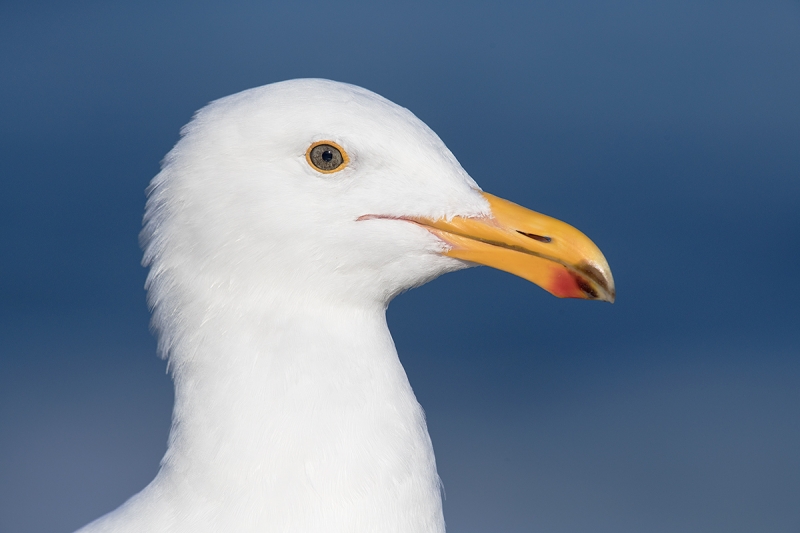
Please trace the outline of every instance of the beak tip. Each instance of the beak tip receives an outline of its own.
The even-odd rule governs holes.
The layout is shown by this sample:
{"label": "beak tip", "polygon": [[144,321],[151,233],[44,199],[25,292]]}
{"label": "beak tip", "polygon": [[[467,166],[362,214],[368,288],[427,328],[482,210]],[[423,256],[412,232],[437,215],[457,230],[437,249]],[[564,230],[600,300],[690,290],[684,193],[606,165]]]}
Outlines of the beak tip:
{"label": "beak tip", "polygon": [[590,295],[590,299],[597,299],[602,301],[606,301],[613,304],[615,300],[616,294],[615,285],[609,268],[603,259],[602,263],[597,263],[586,261],[582,262],[575,267],[575,282],[585,295]]}
{"label": "beak tip", "polygon": [[603,287],[603,292],[604,296],[603,300],[608,302],[612,304],[615,303],[616,297],[616,289],[613,280],[610,276],[610,272],[609,271],[606,283]]}

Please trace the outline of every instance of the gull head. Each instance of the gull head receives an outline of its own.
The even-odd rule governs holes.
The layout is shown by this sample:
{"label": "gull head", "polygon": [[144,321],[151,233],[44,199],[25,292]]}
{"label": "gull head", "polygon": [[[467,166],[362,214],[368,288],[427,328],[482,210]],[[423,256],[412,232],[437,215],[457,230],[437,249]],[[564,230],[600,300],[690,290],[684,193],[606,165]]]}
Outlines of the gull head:
{"label": "gull head", "polygon": [[162,319],[183,311],[187,299],[203,297],[216,304],[254,307],[297,302],[386,305],[395,295],[447,272],[482,263],[526,278],[557,296],[614,301],[614,283],[606,260],[591,240],[571,226],[483,192],[436,134],[411,112],[367,90],[344,83],[309,79],[281,82],[249,90],[216,101],[203,108],[183,130],[181,139],[165,159],[149,190],[142,238],[146,265],[151,267],[148,282],[150,304]]}

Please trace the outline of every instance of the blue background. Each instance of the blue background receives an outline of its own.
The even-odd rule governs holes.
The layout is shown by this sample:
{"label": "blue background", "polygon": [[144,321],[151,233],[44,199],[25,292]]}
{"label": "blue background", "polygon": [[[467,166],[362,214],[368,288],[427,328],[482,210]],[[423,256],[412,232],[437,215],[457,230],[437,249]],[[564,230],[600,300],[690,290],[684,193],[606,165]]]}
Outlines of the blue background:
{"label": "blue background", "polygon": [[798,532],[800,523],[800,17],[798,1],[567,1],[559,2],[267,2],[3,3],[0,7],[0,442],[0,532],[69,531],[116,507],[152,479],[165,448],[172,400],[172,386],[149,333],[138,238],[146,186],[192,113],[210,100],[253,86],[296,77],[324,77],[362,85],[412,110],[437,132],[483,189],[566,221],[585,231],[606,254],[618,284],[617,304],[558,300],[518,278],[485,268],[456,272],[398,298],[389,309],[389,323],[412,384],[425,408],[446,492],[445,514],[451,532]]}

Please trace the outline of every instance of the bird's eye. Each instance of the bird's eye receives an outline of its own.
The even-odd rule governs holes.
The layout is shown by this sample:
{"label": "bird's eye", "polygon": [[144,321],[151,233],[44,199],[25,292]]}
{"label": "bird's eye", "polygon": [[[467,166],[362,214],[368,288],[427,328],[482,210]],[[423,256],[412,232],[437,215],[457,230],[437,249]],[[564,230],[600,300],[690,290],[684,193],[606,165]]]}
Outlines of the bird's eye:
{"label": "bird's eye", "polygon": [[306,158],[309,164],[316,170],[325,173],[329,173],[336,172],[343,169],[350,160],[343,148],[331,141],[320,141],[312,144],[309,148],[306,154]]}

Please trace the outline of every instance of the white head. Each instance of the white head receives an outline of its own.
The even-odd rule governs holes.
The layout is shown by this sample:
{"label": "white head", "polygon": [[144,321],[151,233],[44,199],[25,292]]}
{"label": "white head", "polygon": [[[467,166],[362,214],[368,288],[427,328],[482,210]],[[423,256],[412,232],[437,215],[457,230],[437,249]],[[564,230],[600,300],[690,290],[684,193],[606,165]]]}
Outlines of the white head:
{"label": "white head", "polygon": [[[167,353],[180,326],[204,321],[203,313],[245,313],[257,308],[301,302],[385,306],[396,294],[476,261],[521,274],[561,296],[593,297],[589,292],[570,294],[505,264],[479,257],[473,248],[490,247],[494,253],[526,255],[525,260],[543,260],[571,274],[582,271],[577,260],[535,250],[519,253],[522,245],[547,246],[529,238],[515,225],[508,239],[523,239],[521,244],[447,226],[460,220],[496,228],[503,223],[491,196],[483,194],[438,136],[409,111],[363,88],[331,81],[310,79],[283,82],[252,89],[215,101],[200,111],[184,129],[182,138],[165,159],[162,170],[149,187],[142,240],[145,251],[144,263],[151,267],[147,285],[156,328],[161,332],[161,353]],[[311,146],[323,140],[341,148],[346,161],[333,172],[322,172],[307,156]],[[586,285],[600,285],[601,299],[608,299],[610,272],[597,248],[588,262],[596,272],[578,280]],[[472,241],[466,247],[455,241],[465,236]],[[585,244],[582,240],[578,250],[585,256]],[[527,235],[542,233],[538,226]],[[468,247],[471,254],[457,255]]]}

